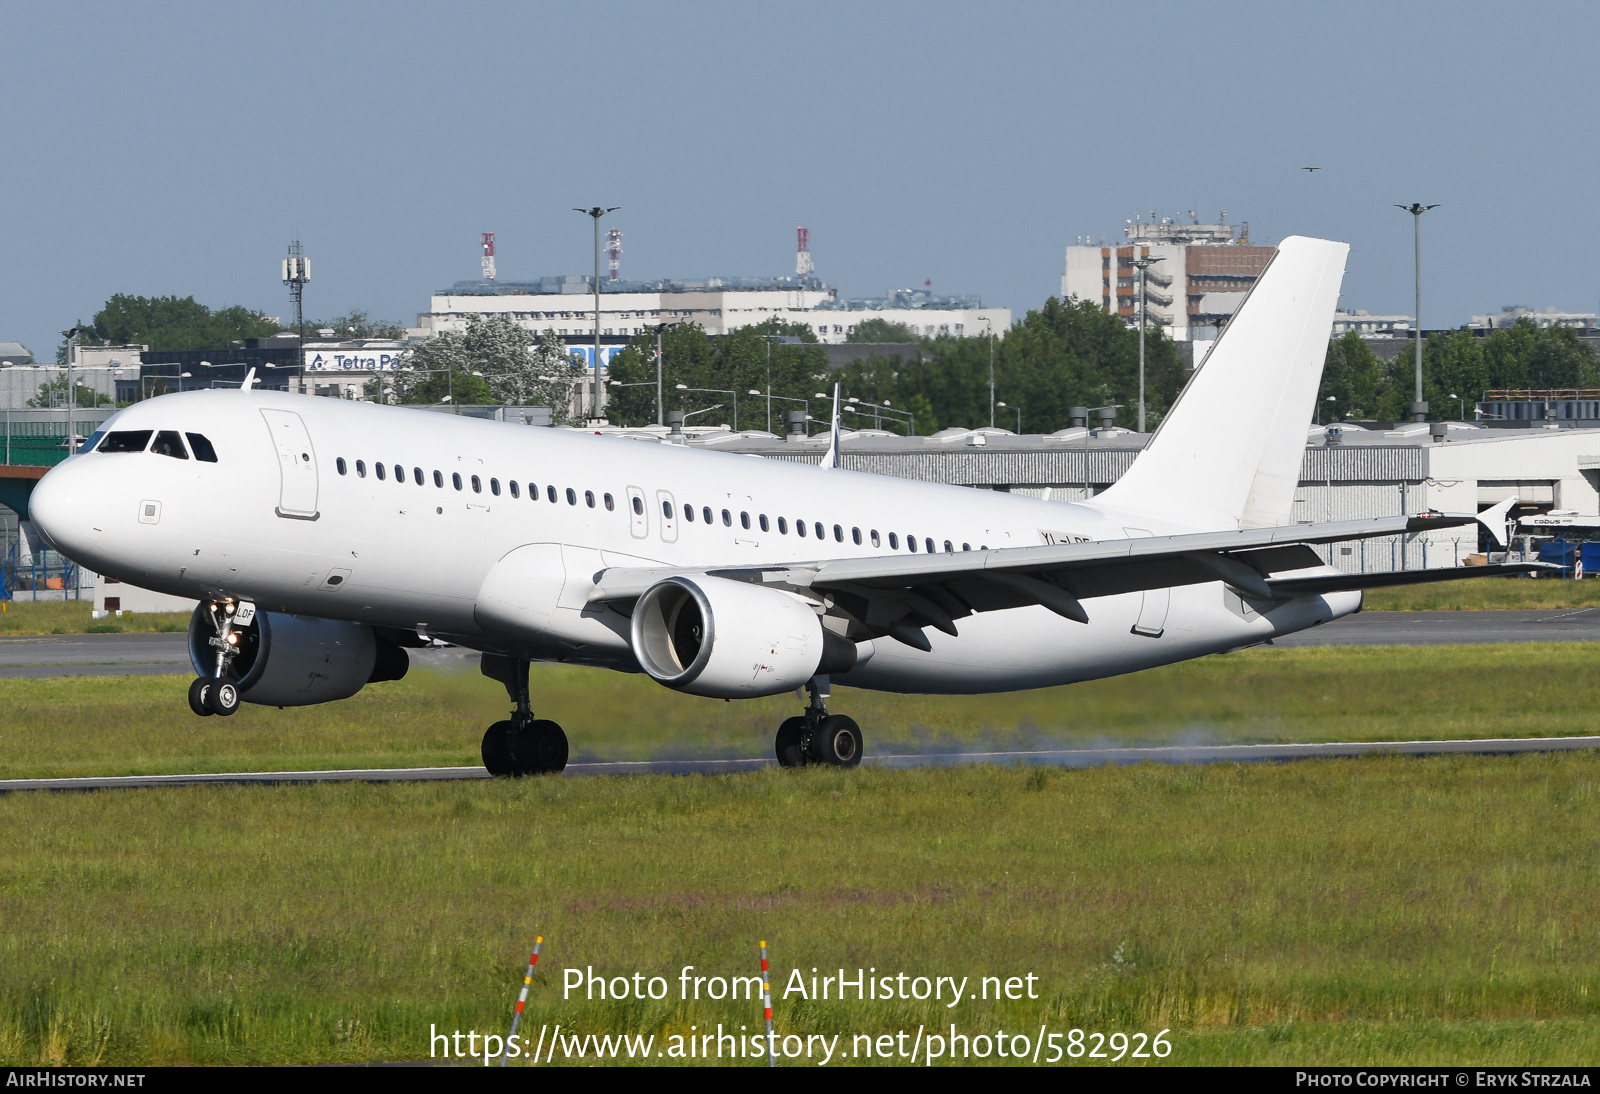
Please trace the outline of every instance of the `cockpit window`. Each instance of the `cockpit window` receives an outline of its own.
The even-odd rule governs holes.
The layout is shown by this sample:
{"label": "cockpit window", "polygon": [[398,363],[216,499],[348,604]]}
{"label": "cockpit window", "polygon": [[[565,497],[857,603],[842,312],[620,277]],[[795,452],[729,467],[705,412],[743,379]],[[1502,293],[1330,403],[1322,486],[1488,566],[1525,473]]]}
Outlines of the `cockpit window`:
{"label": "cockpit window", "polygon": [[157,433],[150,450],[154,453],[185,460],[189,458],[177,431],[164,430]]}
{"label": "cockpit window", "polygon": [[80,453],[86,453],[94,450],[105,435],[105,430],[94,431],[79,450]]}
{"label": "cockpit window", "polygon": [[152,430],[111,431],[100,444],[97,450],[103,453],[118,453],[143,452],[149,442],[153,432]]}
{"label": "cockpit window", "polygon": [[185,434],[196,459],[202,462],[219,462],[216,453],[210,441],[203,435],[193,432]]}

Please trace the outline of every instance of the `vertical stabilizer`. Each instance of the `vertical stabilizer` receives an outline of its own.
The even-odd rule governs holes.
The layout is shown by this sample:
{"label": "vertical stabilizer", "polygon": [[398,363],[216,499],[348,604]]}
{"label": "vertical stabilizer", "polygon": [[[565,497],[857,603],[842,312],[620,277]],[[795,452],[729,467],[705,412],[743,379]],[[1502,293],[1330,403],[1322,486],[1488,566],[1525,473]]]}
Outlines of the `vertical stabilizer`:
{"label": "vertical stabilizer", "polygon": [[824,470],[839,468],[840,440],[840,406],[841,384],[835,382],[833,394],[829,445],[819,466]]}
{"label": "vertical stabilizer", "polygon": [[1304,237],[1287,237],[1129,471],[1094,502],[1116,511],[1146,513],[1200,530],[1278,526],[1289,523],[1346,260],[1347,244]]}

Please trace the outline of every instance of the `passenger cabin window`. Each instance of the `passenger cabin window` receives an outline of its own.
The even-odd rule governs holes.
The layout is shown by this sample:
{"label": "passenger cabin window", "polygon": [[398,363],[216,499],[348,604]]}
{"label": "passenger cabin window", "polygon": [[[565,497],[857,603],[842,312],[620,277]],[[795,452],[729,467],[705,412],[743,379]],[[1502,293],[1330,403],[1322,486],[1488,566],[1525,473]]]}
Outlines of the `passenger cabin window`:
{"label": "passenger cabin window", "polygon": [[520,496],[518,483],[514,480],[508,481],[509,494],[514,498],[519,498]]}
{"label": "passenger cabin window", "polygon": [[963,552],[970,552],[972,548],[969,543],[964,542],[961,548]]}
{"label": "passenger cabin window", "polygon": [[557,503],[557,493],[556,488],[552,485],[547,485],[546,489],[548,501],[551,503]]}
{"label": "passenger cabin window", "polygon": [[595,507],[596,502],[594,493],[587,489],[584,493],[585,502],[587,507],[591,509]]}
{"label": "passenger cabin window", "polygon": [[702,507],[702,514],[704,522],[709,525],[713,523],[713,518],[711,509],[708,507]]}
{"label": "passenger cabin window", "polygon": [[198,433],[188,432],[186,437],[197,461],[214,463],[218,462],[217,455],[209,439]]}
{"label": "passenger cabin window", "polygon": [[452,483],[455,490],[460,491],[463,489],[463,484],[462,479],[459,473],[452,473]]}
{"label": "passenger cabin window", "polygon": [[356,472],[358,477],[365,478],[367,473],[366,465],[363,460],[358,459],[355,463]]}
{"label": "passenger cabin window", "polygon": [[953,545],[951,541],[947,540],[943,542],[944,551],[947,553],[954,553]]}
{"label": "passenger cabin window", "polygon": [[815,522],[813,526],[816,538],[820,540],[825,539],[825,534],[823,526],[820,522]]}
{"label": "passenger cabin window", "polygon": [[896,550],[899,548],[898,537],[896,533],[892,532],[888,534],[888,542],[891,549]]}
{"label": "passenger cabin window", "polygon": [[934,553],[935,549],[934,541],[930,538],[925,538],[924,542],[927,553]]}
{"label": "passenger cabin window", "polygon": [[433,473],[433,480],[436,488],[443,488],[444,484],[442,473],[436,469]]}
{"label": "passenger cabin window", "polygon": [[568,487],[565,492],[567,501],[570,506],[575,506],[577,503],[577,499],[575,489]]}
{"label": "passenger cabin window", "polygon": [[164,430],[157,433],[150,449],[154,453],[180,459],[187,460],[188,456],[177,431]]}
{"label": "passenger cabin window", "polygon": [[751,521],[748,512],[744,512],[742,511],[740,515],[741,525],[742,529],[749,530],[751,527]]}
{"label": "passenger cabin window", "polygon": [[835,541],[842,543],[844,538],[842,528],[840,525],[835,524],[833,527],[833,533]]}
{"label": "passenger cabin window", "polygon": [[878,530],[874,529],[870,533],[870,539],[872,546],[876,548],[881,546],[880,536]]}
{"label": "passenger cabin window", "polygon": [[759,516],[759,526],[762,531],[765,532],[770,531],[768,518],[764,513]]}
{"label": "passenger cabin window", "polygon": [[386,466],[380,462],[375,462],[374,469],[377,479],[381,481],[386,481]]}
{"label": "passenger cabin window", "polygon": [[153,430],[134,430],[132,431],[115,431],[108,433],[97,450],[108,453],[116,453],[143,452],[150,440]]}
{"label": "passenger cabin window", "polygon": [[786,518],[780,516],[777,520],[777,523],[780,534],[788,535],[788,527]]}
{"label": "passenger cabin window", "polygon": [[906,541],[908,550],[914,553],[917,551],[917,542],[914,536],[907,536]]}
{"label": "passenger cabin window", "polygon": [[347,467],[345,459],[342,457],[336,458],[336,467],[339,475],[343,476],[347,474]]}
{"label": "passenger cabin window", "polygon": [[393,469],[394,473],[394,479],[397,484],[405,484],[407,480],[407,476],[405,468],[401,464],[396,464]]}
{"label": "passenger cabin window", "polygon": [[662,507],[664,518],[670,520],[673,516],[672,506],[670,502],[662,501]]}
{"label": "passenger cabin window", "polygon": [[807,526],[805,521],[801,520],[797,520],[795,524],[797,535],[803,538],[807,535]]}
{"label": "passenger cabin window", "polygon": [[[644,510],[643,499],[636,496],[632,500],[632,508],[635,514],[642,515]],[[667,517],[671,515],[669,510]]]}
{"label": "passenger cabin window", "polygon": [[695,519],[695,513],[694,509],[691,505],[685,504],[683,508],[684,517],[687,522],[693,522]]}
{"label": "passenger cabin window", "polygon": [[863,541],[861,530],[857,527],[852,527],[852,540],[855,545],[861,545]]}
{"label": "passenger cabin window", "polygon": [[423,470],[419,467],[414,467],[413,470],[414,481],[416,485],[421,486],[425,485],[425,478]]}
{"label": "passenger cabin window", "polygon": [[471,486],[474,493],[482,493],[482,483],[478,475],[472,475],[470,478]]}
{"label": "passenger cabin window", "polygon": [[723,509],[721,513],[722,522],[724,526],[731,527],[732,523],[731,515],[729,510]]}
{"label": "passenger cabin window", "polygon": [[496,478],[490,478],[490,490],[492,495],[499,496],[501,492],[499,480]]}
{"label": "passenger cabin window", "polygon": [[[605,508],[608,512],[615,510],[615,503],[613,497],[610,493],[606,493],[602,496]],[[636,499],[638,506],[638,510],[642,513],[642,502]]]}

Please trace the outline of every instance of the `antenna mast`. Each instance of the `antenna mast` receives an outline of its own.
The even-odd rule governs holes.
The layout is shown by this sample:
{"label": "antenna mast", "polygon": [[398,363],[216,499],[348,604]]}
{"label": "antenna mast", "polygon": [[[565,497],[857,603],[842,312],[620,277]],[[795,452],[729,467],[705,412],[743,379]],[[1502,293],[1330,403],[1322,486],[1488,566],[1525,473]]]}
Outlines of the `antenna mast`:
{"label": "antenna mast", "polygon": [[304,339],[303,320],[303,287],[311,279],[309,258],[305,257],[301,241],[295,240],[288,246],[288,256],[282,260],[281,269],[283,283],[289,287],[295,311],[295,328],[303,344]]}
{"label": "antenna mast", "polygon": [[493,282],[496,278],[495,251],[495,233],[493,231],[481,233],[482,259],[482,280]]}
{"label": "antenna mast", "polygon": [[622,231],[614,228],[607,231],[607,247],[606,251],[609,262],[609,272],[608,281],[615,282],[619,280],[620,260],[622,252]]}
{"label": "antenna mast", "polygon": [[814,267],[809,249],[809,230],[805,227],[797,227],[797,248],[796,275],[800,280],[809,276],[814,272]]}

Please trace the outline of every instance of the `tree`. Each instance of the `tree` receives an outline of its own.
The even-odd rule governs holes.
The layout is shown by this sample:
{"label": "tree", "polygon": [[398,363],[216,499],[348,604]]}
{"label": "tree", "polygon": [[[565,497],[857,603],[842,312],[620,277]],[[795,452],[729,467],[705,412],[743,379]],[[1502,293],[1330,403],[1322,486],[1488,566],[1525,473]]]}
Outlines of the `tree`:
{"label": "tree", "polygon": [[[118,294],[111,296],[89,325],[79,321],[79,343],[83,345],[146,344],[151,350],[174,351],[201,349],[223,349],[249,338],[265,337],[277,332],[279,325],[275,320],[242,306],[230,306],[214,311],[190,297],[145,297]],[[67,346],[63,341],[57,352],[57,363],[65,363]]]}
{"label": "tree", "polygon": [[918,343],[920,338],[909,325],[876,318],[865,320],[855,325],[847,336],[847,343]]}
{"label": "tree", "polygon": [[[67,380],[64,374],[41,385],[34,397],[28,400],[28,407],[65,407],[67,403]],[[110,405],[114,402],[111,396],[97,392],[74,380],[73,385],[73,400],[77,407],[90,407]]]}
{"label": "tree", "polygon": [[1356,332],[1348,332],[1340,338],[1329,343],[1318,398],[1324,401],[1331,395],[1334,399],[1332,412],[1339,417],[1351,416],[1358,419],[1377,418],[1383,410],[1380,401],[1386,387],[1384,365]]}
{"label": "tree", "polygon": [[306,321],[305,328],[313,338],[319,329],[330,329],[335,332],[334,337],[341,339],[399,339],[405,337],[405,332],[399,323],[372,318],[366,310],[352,310],[348,314],[321,321]]}
{"label": "tree", "polygon": [[465,334],[445,333],[422,342],[407,352],[401,365],[389,375],[368,382],[368,397],[399,403],[430,404],[451,401],[458,404],[550,405],[557,423],[567,417],[571,388],[571,359],[559,338],[548,331],[537,340],[507,316],[472,317]]}

